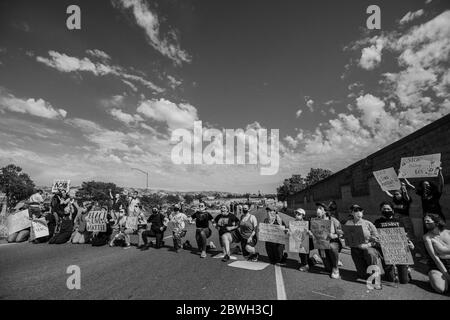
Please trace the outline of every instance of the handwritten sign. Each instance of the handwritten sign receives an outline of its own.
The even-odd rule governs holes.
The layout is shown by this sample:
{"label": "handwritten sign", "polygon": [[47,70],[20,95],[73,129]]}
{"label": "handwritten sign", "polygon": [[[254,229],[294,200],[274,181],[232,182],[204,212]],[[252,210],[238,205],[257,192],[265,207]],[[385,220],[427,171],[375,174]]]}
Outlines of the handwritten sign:
{"label": "handwritten sign", "polygon": [[331,220],[316,219],[312,219],[311,222],[311,231],[313,235],[313,241],[315,250],[316,249],[330,249],[330,242],[328,238],[331,232]]}
{"label": "handwritten sign", "polygon": [[29,214],[28,209],[27,209],[15,213],[8,216],[7,221],[8,235],[10,235],[14,233],[30,227],[31,227],[31,222],[29,219]]}
{"label": "handwritten sign", "polygon": [[361,225],[342,225],[343,233],[344,231],[344,236],[345,244],[350,247],[357,247],[362,244],[365,243],[365,239],[362,227]]}
{"label": "handwritten sign", "polygon": [[399,173],[399,178],[413,178],[434,177],[438,176],[439,168],[441,165],[441,155],[439,152],[438,154],[424,155],[422,156],[401,158]]}
{"label": "handwritten sign", "polygon": [[390,168],[377,171],[373,172],[373,174],[378,183],[383,191],[398,190],[401,188],[401,184],[399,179],[394,169],[395,168],[390,167]]}
{"label": "handwritten sign", "polygon": [[87,231],[92,232],[106,232],[107,228],[106,224],[107,222],[107,213],[103,211],[91,211],[87,214],[86,218],[87,226]]}
{"label": "handwritten sign", "polygon": [[126,229],[138,230],[138,217],[136,217],[128,216],[126,220]]}
{"label": "handwritten sign", "polygon": [[31,231],[30,240],[32,240],[43,237],[49,236],[49,230],[45,218],[41,218],[39,219],[35,219],[31,221]]}
{"label": "handwritten sign", "polygon": [[52,188],[52,192],[55,193],[61,190],[66,190],[64,191],[69,192],[70,188],[70,180],[54,180],[53,183]]}
{"label": "handwritten sign", "polygon": [[261,241],[277,243],[282,244],[287,244],[288,242],[288,237],[289,237],[285,232],[285,228],[284,226],[276,225],[272,224],[260,223],[258,229],[258,239]]}
{"label": "handwritten sign", "polygon": [[407,243],[407,236],[403,227],[398,227],[396,228],[379,228],[378,230],[380,238],[380,242],[384,259],[387,265],[413,265],[414,263],[411,253]]}
{"label": "handwritten sign", "polygon": [[289,236],[289,251],[292,252],[305,253],[309,253],[309,239],[308,228],[309,224],[308,221],[290,221],[289,224],[290,235]]}

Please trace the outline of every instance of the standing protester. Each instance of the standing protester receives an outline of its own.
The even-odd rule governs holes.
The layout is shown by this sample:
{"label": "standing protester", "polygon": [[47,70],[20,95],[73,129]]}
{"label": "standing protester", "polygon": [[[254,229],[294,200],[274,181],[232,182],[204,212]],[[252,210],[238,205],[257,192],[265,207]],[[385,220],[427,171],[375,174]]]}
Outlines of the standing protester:
{"label": "standing protester", "polygon": [[331,229],[329,234],[328,239],[330,243],[330,249],[318,249],[324,264],[325,270],[330,273],[331,278],[336,279],[340,279],[339,268],[339,252],[342,246],[339,237],[343,235],[340,222],[335,218],[327,215],[327,206],[322,203],[316,203],[317,208],[316,213],[317,219],[330,220],[331,222]]}
{"label": "standing protester", "polygon": [[150,230],[142,231],[142,239],[144,243],[143,250],[147,250],[152,243],[148,243],[148,237],[155,237],[156,239],[155,249],[158,249],[162,247],[164,243],[163,239],[164,237],[164,232],[167,227],[168,220],[164,214],[160,213],[156,207],[152,209],[152,213],[146,222],[151,223]]}
{"label": "standing protester", "polygon": [[[275,243],[265,241],[265,248],[271,264],[284,264],[287,258],[287,254],[284,252],[285,246],[284,244]],[[267,216],[263,222],[267,224],[272,224],[286,227],[285,223],[278,214],[277,210],[272,206],[268,205],[266,208]],[[286,232],[288,231],[286,228]]]}
{"label": "standing protester", "polygon": [[374,224],[367,220],[363,219],[363,215],[364,211],[363,208],[356,204],[349,207],[353,217],[353,220],[348,220],[345,225],[361,225],[362,227],[365,240],[364,243],[356,247],[351,247],[351,256],[356,268],[356,271],[359,278],[363,279],[367,279],[368,275],[367,272],[367,268],[372,265],[378,265],[379,254],[375,247],[379,239],[378,232]]}
{"label": "standing protester", "polygon": [[[439,181],[438,186],[428,181],[422,181],[417,189],[417,193],[421,198],[422,202],[423,216],[427,214],[432,213],[439,215],[444,221],[446,220],[444,215],[443,215],[441,206],[439,201],[443,192],[444,180],[442,172],[442,168],[439,168],[439,174],[438,172]],[[428,232],[427,231],[425,225],[424,227],[424,233]]]}
{"label": "standing protester", "polygon": [[77,202],[74,203],[77,208],[77,214],[74,221],[74,231],[72,235],[71,242],[74,244],[83,244],[89,242],[89,234],[90,234],[87,230],[87,225],[86,216],[92,208],[92,204],[86,203],[88,202],[83,202],[82,207],[79,206]]}
{"label": "standing protester", "polygon": [[429,273],[428,273],[430,284],[435,291],[442,294],[448,292],[450,281],[450,231],[445,228],[445,221],[437,214],[427,214],[424,219],[424,223],[428,231],[423,237],[423,238],[427,252],[431,259],[429,259]]}
{"label": "standing protester", "polygon": [[228,211],[226,206],[222,205],[220,209],[221,213],[215,217],[213,224],[218,230],[219,234],[220,243],[223,249],[224,256],[222,261],[226,262],[226,261],[230,260],[230,247],[231,243],[235,243],[240,242],[236,232],[234,232],[239,226],[239,219],[233,214]]}
{"label": "standing protester", "polygon": [[181,248],[182,238],[184,238],[185,237],[187,232],[186,227],[186,222],[190,222],[191,219],[187,217],[184,213],[180,211],[180,206],[176,203],[173,208],[173,212],[169,217],[170,222],[172,222],[173,226],[172,232],[173,236],[173,239],[174,251],[178,253],[179,249]]}
{"label": "standing protester", "polygon": [[138,197],[138,192],[136,191],[134,191],[130,197],[128,199],[128,209],[127,207],[128,212],[128,216],[136,216],[135,212],[138,207],[140,203],[140,199]]}
{"label": "standing protester", "polygon": [[196,226],[196,240],[198,247],[201,252],[200,258],[206,258],[206,252],[207,240],[211,235],[211,230],[209,227],[209,221],[212,221],[214,219],[210,213],[206,210],[206,206],[204,202],[199,203],[199,209],[190,217],[195,220]]}
{"label": "standing protester", "polygon": [[[375,227],[378,229],[389,228],[404,227],[404,225],[399,218],[395,217],[394,214],[393,205],[388,202],[384,202],[380,204],[380,209],[383,216],[375,221]],[[395,282],[395,269],[393,265],[386,265],[382,252],[381,247],[378,246],[380,255],[382,258],[382,263],[385,274],[386,281],[391,282]],[[409,282],[411,276],[409,270],[408,265],[396,265],[399,282],[402,284],[405,284]],[[411,250],[415,247],[414,246],[410,239],[408,239],[408,245]]]}
{"label": "standing protester", "polygon": [[[314,265],[309,257],[309,253],[299,253],[300,263],[299,271],[306,272],[310,271],[308,270]],[[304,209],[300,208],[299,208],[294,211],[295,217],[295,221],[309,221],[307,220],[306,219],[306,213]],[[308,231],[309,239],[309,251],[311,251],[314,249],[313,244],[312,238],[312,234],[309,229]],[[310,225],[309,223],[309,227],[310,229]]]}

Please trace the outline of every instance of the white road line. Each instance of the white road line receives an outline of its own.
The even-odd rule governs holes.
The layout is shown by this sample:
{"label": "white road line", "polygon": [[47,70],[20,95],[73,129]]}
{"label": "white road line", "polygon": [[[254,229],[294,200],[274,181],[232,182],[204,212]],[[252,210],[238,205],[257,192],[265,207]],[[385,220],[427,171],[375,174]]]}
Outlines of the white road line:
{"label": "white road line", "polygon": [[169,236],[167,236],[163,238],[164,240],[170,238],[174,237],[171,235]]}
{"label": "white road line", "polygon": [[336,299],[336,297],[322,293],[318,292],[312,291],[314,293],[328,297]]}
{"label": "white road line", "polygon": [[0,246],[5,246],[19,244],[17,243],[13,243],[15,242],[11,243],[8,243],[0,244]]}
{"label": "white road line", "polygon": [[287,300],[287,298],[285,290],[284,282],[281,269],[280,266],[276,265],[275,266],[275,277],[276,281],[277,297],[278,300]]}

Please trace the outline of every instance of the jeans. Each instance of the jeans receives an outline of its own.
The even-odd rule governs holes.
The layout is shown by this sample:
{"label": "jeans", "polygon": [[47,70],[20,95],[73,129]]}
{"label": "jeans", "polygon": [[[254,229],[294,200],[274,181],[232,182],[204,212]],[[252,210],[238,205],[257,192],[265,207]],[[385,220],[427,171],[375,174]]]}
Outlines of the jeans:
{"label": "jeans", "polygon": [[355,265],[357,274],[359,278],[363,279],[367,279],[367,270],[368,266],[373,265],[378,265],[379,252],[374,248],[369,247],[364,249],[360,248],[352,247],[351,252],[352,259]]}
{"label": "jeans", "polygon": [[338,267],[339,255],[339,251],[340,245],[336,242],[330,242],[331,249],[320,249],[319,251],[321,254],[325,269],[328,273],[332,271],[332,269],[337,269]]}
{"label": "jeans", "polygon": [[282,262],[285,245],[283,244],[274,243],[270,242],[265,242],[265,246],[266,252],[271,263],[273,264]]}
{"label": "jeans", "polygon": [[142,232],[142,239],[144,243],[144,245],[147,245],[148,241],[147,237],[155,237],[156,239],[156,244],[155,248],[161,248],[164,235],[164,232],[162,231],[157,231],[153,229],[149,230],[147,230]]}
{"label": "jeans", "polygon": [[212,233],[210,228],[197,228],[196,231],[196,240],[199,250],[203,252],[206,252],[207,240],[211,235],[211,233]]}

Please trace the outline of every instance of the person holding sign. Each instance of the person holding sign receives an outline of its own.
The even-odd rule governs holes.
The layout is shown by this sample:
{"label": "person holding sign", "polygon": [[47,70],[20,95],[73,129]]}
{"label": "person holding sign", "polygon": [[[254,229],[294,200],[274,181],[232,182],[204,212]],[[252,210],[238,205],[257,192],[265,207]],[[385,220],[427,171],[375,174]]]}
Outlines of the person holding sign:
{"label": "person holding sign", "polygon": [[[375,221],[375,226],[378,230],[386,228],[404,228],[403,223],[399,219],[394,216],[394,212],[392,204],[388,202],[384,202],[380,204],[380,209],[383,216]],[[379,252],[382,258],[382,262],[383,268],[385,272],[385,280],[389,282],[395,282],[395,267],[397,268],[398,278],[400,283],[404,284],[408,283],[411,277],[408,265],[403,265],[405,264],[395,266],[386,264],[381,248],[379,247]],[[410,239],[408,239],[408,245],[410,250],[414,250],[414,246]]]}
{"label": "person holding sign", "polygon": [[[327,206],[322,203],[316,203],[317,208],[316,213],[316,220],[329,220],[331,226],[328,233],[322,232],[318,240],[319,234],[315,233],[313,227],[311,227],[313,238],[315,242],[314,246],[318,249],[324,264],[325,270],[330,273],[330,277],[334,279],[340,279],[339,266],[339,251],[342,245],[339,238],[343,234],[340,222],[335,218],[327,215]],[[321,248],[316,244],[325,244],[327,248]],[[315,224],[312,220],[310,224]]]}
{"label": "person holding sign", "polygon": [[363,219],[363,208],[356,204],[353,204],[350,208],[353,218],[352,220],[348,220],[345,225],[350,226],[354,226],[359,225],[363,227],[364,241],[362,244],[352,247],[351,248],[351,256],[356,268],[356,271],[359,278],[363,279],[367,279],[368,276],[367,271],[368,267],[372,265],[378,265],[379,254],[375,247],[379,237],[377,229],[370,221]]}
{"label": "person holding sign", "polygon": [[77,202],[74,203],[77,209],[77,214],[74,220],[74,231],[72,235],[71,242],[74,244],[83,244],[89,241],[89,233],[87,230],[87,223],[86,218],[87,214],[92,208],[92,204],[85,202],[82,203],[82,207],[79,206]]}
{"label": "person holding sign", "polygon": [[438,214],[427,214],[424,219],[424,223],[428,231],[423,237],[426,249],[430,257],[428,265],[429,265],[429,273],[428,273],[430,284],[435,291],[442,294],[448,292],[450,281],[450,231],[445,228],[445,222]]}
{"label": "person holding sign", "polygon": [[[311,267],[313,266],[313,262],[310,260],[309,256],[309,252],[307,253],[303,253],[299,252],[300,264],[299,271],[306,272],[308,272]],[[304,221],[307,223],[305,210],[301,208],[299,208],[294,211],[295,217],[295,221]],[[312,234],[310,230],[307,230],[307,232],[309,240],[309,250],[310,252],[313,248]]]}
{"label": "person holding sign", "polygon": [[[284,264],[287,258],[287,253],[284,252],[285,246],[284,244],[277,243],[265,241],[265,248],[271,264]],[[272,224],[282,226],[286,228],[285,222],[281,218],[278,213],[273,206],[269,205],[266,208],[267,216],[263,222],[267,224]],[[288,232],[287,228],[286,230],[286,234]]]}
{"label": "person holding sign", "polygon": [[[442,212],[442,209],[440,203],[440,199],[443,192],[443,187],[445,183],[444,180],[441,167],[439,167],[438,175],[439,179],[438,186],[426,180],[422,181],[417,189],[417,194],[421,197],[422,203],[423,214],[424,216],[429,213],[433,213],[439,215],[444,221],[446,220]],[[424,233],[428,232],[427,231],[425,225],[424,227]]]}

